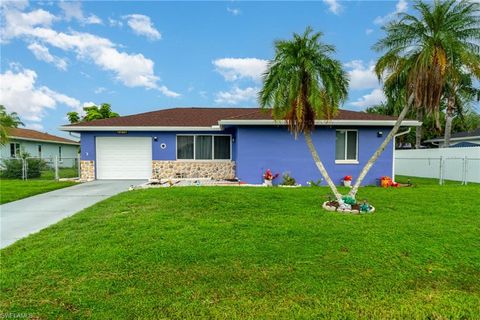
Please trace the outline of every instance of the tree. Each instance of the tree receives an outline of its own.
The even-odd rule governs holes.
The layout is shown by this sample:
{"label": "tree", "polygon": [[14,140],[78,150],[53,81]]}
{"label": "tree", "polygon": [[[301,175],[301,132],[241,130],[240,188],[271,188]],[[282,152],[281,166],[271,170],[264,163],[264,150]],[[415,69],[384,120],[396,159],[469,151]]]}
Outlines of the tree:
{"label": "tree", "polygon": [[[470,110],[469,105],[472,101],[480,101],[480,89],[474,88],[472,76],[461,71],[463,70],[459,67],[451,70],[445,89],[446,103],[445,118],[444,141],[443,147],[449,148],[450,144],[450,141],[452,129],[453,119],[456,115],[462,116],[465,112]],[[465,120],[464,116],[459,119]]]}
{"label": "tree", "polygon": [[480,75],[480,8],[480,4],[474,2],[449,0],[444,2],[436,1],[432,4],[417,2],[413,6],[419,17],[405,13],[399,14],[399,20],[390,23],[383,27],[387,35],[373,46],[376,51],[386,52],[377,62],[375,70],[380,80],[385,75],[384,85],[387,95],[390,90],[403,91],[406,103],[393,128],[362,170],[349,194],[354,198],[361,183],[370,169],[398,130],[402,122],[412,106],[415,110],[422,109],[425,113],[433,114],[438,125],[440,103],[444,92],[448,70],[458,64],[467,72],[476,76]]}
{"label": "tree", "polygon": [[117,117],[120,115],[117,113],[112,111],[110,104],[104,103],[99,107],[95,105],[84,107],[85,115],[81,120],[79,114],[76,112],[67,112],[67,116],[71,124],[72,123],[76,123],[82,121],[90,121],[100,119],[104,119]]}
{"label": "tree", "polygon": [[302,35],[294,33],[292,40],[281,40],[275,42],[275,58],[269,62],[266,72],[263,77],[263,87],[259,94],[259,102],[262,109],[270,111],[275,120],[285,120],[288,128],[297,138],[299,134],[303,134],[309,149],[317,167],[333,192],[337,200],[341,201],[341,195],[328,174],[316,150],[311,137],[311,133],[315,128],[315,119],[331,119],[340,104],[346,100],[348,89],[348,78],[339,61],[332,58],[335,51],[334,47],[320,41],[322,33],[314,33],[309,26]]}
{"label": "tree", "polygon": [[21,121],[17,113],[15,112],[8,113],[3,105],[0,105],[0,143],[2,146],[6,144],[8,142],[9,138],[9,132],[8,132],[10,128],[16,128],[21,125],[21,126],[25,126],[24,125]]}

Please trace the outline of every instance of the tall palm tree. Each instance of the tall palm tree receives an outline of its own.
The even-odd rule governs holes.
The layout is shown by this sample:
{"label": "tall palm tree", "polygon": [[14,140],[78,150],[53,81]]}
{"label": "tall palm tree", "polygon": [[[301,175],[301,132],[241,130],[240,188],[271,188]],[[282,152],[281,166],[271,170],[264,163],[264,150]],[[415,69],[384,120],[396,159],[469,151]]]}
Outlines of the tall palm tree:
{"label": "tall palm tree", "polygon": [[16,128],[21,125],[25,125],[20,121],[20,119],[17,113],[15,112],[8,113],[3,105],[0,105],[0,145],[4,145],[8,142],[9,138],[9,132],[8,132],[10,128]]}
{"label": "tall palm tree", "polygon": [[309,26],[303,34],[294,34],[292,40],[280,40],[275,42],[275,58],[269,62],[267,70],[263,78],[263,87],[259,94],[259,101],[261,108],[270,110],[274,119],[286,121],[288,128],[297,138],[298,134],[303,134],[316,165],[338,200],[341,200],[341,196],[325,168],[316,150],[311,137],[311,133],[315,128],[315,119],[331,119],[340,104],[346,100],[348,88],[348,78],[340,62],[332,58],[336,48],[320,41],[322,33],[314,33]]}
{"label": "tall palm tree", "polygon": [[377,76],[382,77],[386,74],[385,87],[401,88],[404,92],[406,104],[392,130],[364,167],[350,192],[350,196],[355,196],[361,183],[372,166],[386,147],[398,130],[403,120],[412,106],[417,110],[421,108],[425,113],[433,114],[438,121],[440,104],[450,68],[460,65],[462,69],[478,78],[480,74],[480,3],[465,1],[448,0],[444,2],[436,1],[432,4],[416,2],[414,8],[419,17],[405,13],[400,13],[398,21],[393,21],[385,26],[386,36],[375,44],[374,49],[385,54],[378,60],[376,67]]}

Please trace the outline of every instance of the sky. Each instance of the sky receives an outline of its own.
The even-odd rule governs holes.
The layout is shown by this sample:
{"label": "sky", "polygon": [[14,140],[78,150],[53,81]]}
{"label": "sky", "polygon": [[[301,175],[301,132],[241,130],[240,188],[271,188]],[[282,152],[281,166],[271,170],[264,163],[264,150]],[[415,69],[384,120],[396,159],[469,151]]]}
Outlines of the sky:
{"label": "sky", "polygon": [[248,107],[257,106],[256,98],[268,60],[273,58],[275,40],[291,38],[293,33],[302,33],[308,25],[323,33],[322,41],[336,46],[335,58],[341,61],[350,78],[349,98],[341,108],[360,111],[385,99],[372,67],[380,54],[371,49],[373,44],[383,36],[382,26],[394,18],[397,13],[410,11],[411,3],[406,0],[384,1],[344,1],[332,0],[301,2],[247,2],[239,1],[215,2],[93,1],[77,2],[55,1],[1,1],[1,19],[0,102],[11,112],[17,112],[28,128],[65,136],[58,127],[67,123],[66,112],[81,111],[83,107],[93,104],[109,103],[115,112],[125,115],[173,107]]}

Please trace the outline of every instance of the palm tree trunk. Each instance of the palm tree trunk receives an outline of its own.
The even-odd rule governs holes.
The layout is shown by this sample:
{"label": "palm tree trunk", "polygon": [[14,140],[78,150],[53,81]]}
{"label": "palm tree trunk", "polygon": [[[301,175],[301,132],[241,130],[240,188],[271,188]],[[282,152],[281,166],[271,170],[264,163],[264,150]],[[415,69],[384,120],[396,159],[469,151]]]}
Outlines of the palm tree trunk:
{"label": "palm tree trunk", "polygon": [[444,135],[444,143],[443,147],[447,149],[450,145],[451,131],[452,127],[453,115],[454,104],[455,104],[454,98],[451,98],[450,100],[449,98],[446,114],[445,130]]}
{"label": "palm tree trunk", "polygon": [[[421,147],[421,142],[423,133],[423,129],[422,126],[418,126],[420,127],[416,127],[415,132],[415,140],[416,138],[415,145],[415,149],[420,149]],[[419,108],[418,108],[417,113],[417,119],[418,121],[423,122],[424,114],[423,109]]]}
{"label": "palm tree trunk", "polygon": [[305,139],[310,152],[318,169],[326,181],[336,198],[339,203],[342,199],[342,195],[339,192],[337,188],[331,179],[322,162],[318,154],[314,145],[311,137],[311,133],[305,130],[304,135]]}
{"label": "palm tree trunk", "polygon": [[402,122],[407,114],[409,110],[413,100],[413,94],[409,100],[407,104],[402,111],[399,116],[394,126],[390,132],[382,143],[369,160],[365,165],[355,183],[353,187],[349,193],[350,196],[355,197],[359,187],[370,169],[381,154],[393,138],[398,131],[400,127]]}

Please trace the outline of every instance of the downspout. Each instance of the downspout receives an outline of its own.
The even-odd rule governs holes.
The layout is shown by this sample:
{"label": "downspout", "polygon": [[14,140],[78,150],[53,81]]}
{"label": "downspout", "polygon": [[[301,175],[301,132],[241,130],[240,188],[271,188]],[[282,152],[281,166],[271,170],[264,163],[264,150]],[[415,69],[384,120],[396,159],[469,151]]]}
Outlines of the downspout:
{"label": "downspout", "polygon": [[392,181],[395,181],[395,159],[396,141],[396,137],[401,136],[407,134],[411,132],[411,127],[409,127],[407,131],[401,132],[394,135],[393,142],[393,153],[392,170]]}

